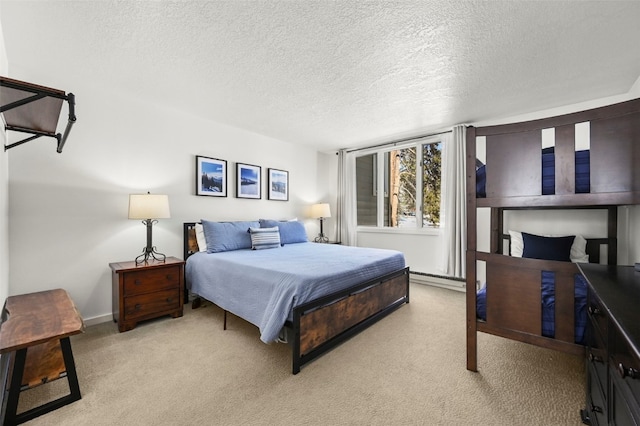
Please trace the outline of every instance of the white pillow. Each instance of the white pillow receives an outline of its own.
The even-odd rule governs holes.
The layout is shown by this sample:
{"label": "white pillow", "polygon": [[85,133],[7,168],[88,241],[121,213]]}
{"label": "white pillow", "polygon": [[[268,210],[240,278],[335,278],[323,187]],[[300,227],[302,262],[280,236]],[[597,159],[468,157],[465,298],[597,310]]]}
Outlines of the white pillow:
{"label": "white pillow", "polygon": [[196,223],[195,228],[196,241],[197,241],[199,252],[206,252],[207,250],[207,244],[203,228],[203,225],[200,223]]}
{"label": "white pillow", "polygon": [[510,234],[511,242],[510,246],[511,248],[511,256],[516,257],[522,257],[524,249],[524,245],[522,236],[521,232],[509,230],[508,233]]}
{"label": "white pillow", "polygon": [[[576,235],[571,248],[570,257],[572,262],[577,263],[589,263],[589,257],[586,253],[586,247],[587,241],[580,235]],[[521,232],[508,230],[511,240],[511,256],[516,257],[522,257],[524,249],[524,244]],[[544,235],[547,237],[559,237],[554,235]]]}

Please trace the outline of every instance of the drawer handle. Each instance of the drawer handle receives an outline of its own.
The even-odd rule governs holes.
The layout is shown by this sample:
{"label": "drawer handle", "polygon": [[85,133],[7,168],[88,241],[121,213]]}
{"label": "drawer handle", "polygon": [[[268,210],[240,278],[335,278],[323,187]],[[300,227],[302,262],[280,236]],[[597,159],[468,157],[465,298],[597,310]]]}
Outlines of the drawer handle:
{"label": "drawer handle", "polygon": [[588,309],[588,313],[593,316],[596,316],[601,314],[601,312],[599,308],[591,306],[589,306]]}
{"label": "drawer handle", "polygon": [[168,274],[167,273],[166,278],[167,280],[172,281],[173,281],[173,279],[172,275]]}
{"label": "drawer handle", "polygon": [[141,305],[140,304],[136,304],[134,308],[137,312],[139,310],[141,309]]}
{"label": "drawer handle", "polygon": [[602,363],[603,361],[602,357],[597,356],[590,352],[588,356],[590,362],[595,363],[595,362]]}
{"label": "drawer handle", "polygon": [[623,363],[619,363],[618,366],[618,372],[622,378],[628,377],[634,379],[640,378],[640,372],[632,367],[625,367]]}
{"label": "drawer handle", "polygon": [[601,407],[596,406],[592,404],[591,406],[591,410],[589,411],[597,413],[601,413],[603,412]]}
{"label": "drawer handle", "polygon": [[140,279],[135,279],[134,284],[136,285],[140,285],[142,283]]}
{"label": "drawer handle", "polygon": [[167,298],[166,301],[168,303],[172,303],[173,299],[171,298]]}

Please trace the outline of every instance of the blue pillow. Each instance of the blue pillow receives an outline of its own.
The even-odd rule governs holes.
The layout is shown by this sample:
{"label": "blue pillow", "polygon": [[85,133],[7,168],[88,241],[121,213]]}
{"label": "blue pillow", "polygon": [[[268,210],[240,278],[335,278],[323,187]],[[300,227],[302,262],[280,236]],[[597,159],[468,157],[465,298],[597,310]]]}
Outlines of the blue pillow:
{"label": "blue pillow", "polygon": [[529,258],[548,260],[564,261],[571,262],[570,256],[571,248],[576,236],[556,237],[545,237],[522,232],[524,248],[522,257]]}
{"label": "blue pillow", "polygon": [[250,247],[254,250],[277,248],[281,246],[280,240],[280,236],[278,227],[266,228],[257,228],[251,227],[250,229],[249,227],[252,246]]}
{"label": "blue pillow", "polygon": [[243,249],[247,249],[251,248],[251,237],[249,233],[249,228],[260,226],[259,222],[255,221],[216,222],[204,220],[201,220],[207,244],[207,253],[213,253]]}
{"label": "blue pillow", "polygon": [[280,241],[283,244],[290,244],[295,243],[308,242],[307,234],[303,224],[298,221],[280,221],[260,219],[259,222],[261,228],[279,227]]}

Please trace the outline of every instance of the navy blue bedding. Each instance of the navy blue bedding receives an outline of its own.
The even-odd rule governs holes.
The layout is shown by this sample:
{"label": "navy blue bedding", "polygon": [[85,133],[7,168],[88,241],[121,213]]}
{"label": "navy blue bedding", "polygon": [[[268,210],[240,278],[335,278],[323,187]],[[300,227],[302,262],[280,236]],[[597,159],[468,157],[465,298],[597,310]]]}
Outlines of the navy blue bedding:
{"label": "navy blue bedding", "polygon": [[[590,193],[590,150],[575,151],[575,193]],[[555,194],[555,160],[554,147],[542,149],[542,195],[551,195]],[[486,165],[482,164],[476,168],[476,192],[478,198],[486,198]]]}
{"label": "navy blue bedding", "polygon": [[[546,337],[555,338],[555,276],[553,272],[546,271],[542,271],[542,335]],[[581,344],[585,344],[585,329],[587,321],[586,305],[587,303],[587,285],[584,277],[580,274],[575,274],[574,278],[575,282],[575,343]],[[476,301],[477,317],[482,320],[486,321],[486,284],[482,289],[478,291]]]}

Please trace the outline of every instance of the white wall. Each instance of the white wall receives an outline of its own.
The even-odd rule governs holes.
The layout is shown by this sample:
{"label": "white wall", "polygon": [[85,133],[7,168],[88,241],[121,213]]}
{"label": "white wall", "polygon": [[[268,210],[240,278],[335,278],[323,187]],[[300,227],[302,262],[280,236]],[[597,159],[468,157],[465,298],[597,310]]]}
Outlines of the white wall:
{"label": "white wall", "polygon": [[[323,227],[324,234],[332,241],[336,241],[337,230],[336,226],[337,206],[337,175],[338,171],[337,162],[337,155],[334,153],[319,153],[317,174],[318,190],[318,202],[325,202],[330,204],[332,217],[324,220]],[[319,230],[319,225],[315,224],[318,228],[315,237]]]}
{"label": "white wall", "polygon": [[[139,220],[127,220],[128,194],[149,192],[169,194],[171,219],[163,219],[154,227],[153,244],[164,254],[182,257],[182,222],[202,219],[233,220],[297,217],[304,220],[307,206],[319,198],[317,178],[318,153],[313,149],[293,145],[140,101],[118,92],[117,88],[101,87],[100,82],[82,86],[71,78],[57,88],[73,92],[77,98],[77,123],[73,129],[62,154],[55,153],[55,140],[42,138],[9,151],[9,199],[10,295],[60,287],[69,291],[84,318],[90,323],[111,319],[111,273],[107,263],[134,259],[146,244],[146,230]],[[264,183],[262,200],[235,199],[235,161],[262,166],[265,180],[267,167],[289,170],[290,198],[288,202],[266,200]],[[228,160],[228,198],[195,196],[195,154]],[[318,232],[315,221],[307,219],[310,236]],[[64,107],[60,125],[65,124],[67,111]]]}
{"label": "white wall", "polygon": [[358,232],[358,241],[357,245],[363,247],[373,247],[391,249],[402,251],[405,255],[406,264],[409,266],[411,271],[440,275],[443,274],[442,265],[442,236],[440,231],[434,231],[427,233],[398,233],[390,231],[386,232],[363,230]]}
{"label": "white wall", "polygon": [[[9,253],[8,232],[9,228],[8,207],[8,154],[3,148],[0,154],[0,302],[3,306],[6,298],[9,292]],[[0,75],[8,75],[8,65],[3,33],[1,23],[0,26]],[[4,131],[4,122],[0,118],[0,125],[3,127],[0,131],[0,142],[6,145],[6,135]]]}

